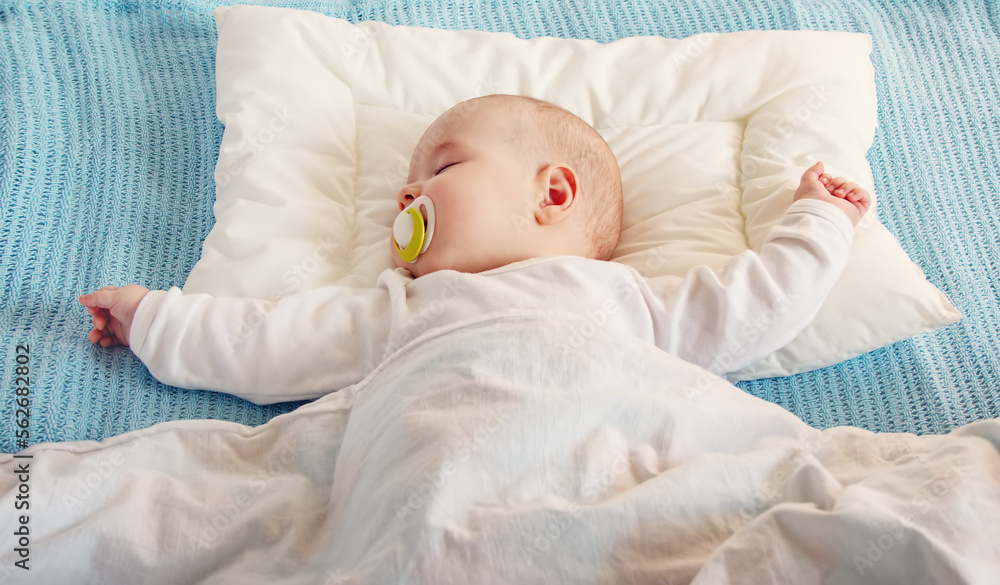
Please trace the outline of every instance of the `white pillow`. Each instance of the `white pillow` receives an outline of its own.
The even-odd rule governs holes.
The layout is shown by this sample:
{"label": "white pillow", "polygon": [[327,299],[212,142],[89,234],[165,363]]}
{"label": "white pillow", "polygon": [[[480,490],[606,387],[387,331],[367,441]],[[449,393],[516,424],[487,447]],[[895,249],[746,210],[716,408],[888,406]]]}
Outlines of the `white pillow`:
{"label": "white pillow", "polygon": [[[604,135],[620,162],[625,193],[624,231],[614,258],[648,275],[683,274],[698,263],[720,268],[728,258],[750,247],[756,249],[789,204],[802,171],[819,158],[831,173],[850,177],[874,193],[866,152],[873,139],[876,117],[870,36],[855,33],[763,31],[699,35],[681,40],[652,37],[626,38],[610,44],[544,37],[524,41],[509,34],[390,26],[375,22],[351,23],[315,13],[268,7],[232,6],[218,9],[217,113],[225,128],[217,168],[216,224],[204,242],[203,253],[184,286],[184,291],[271,299],[324,285],[373,286],[380,271],[391,266],[387,238],[396,209],[395,194],[405,181],[409,156],[423,130],[442,112],[463,99],[494,93],[522,94],[551,101],[577,114]],[[857,230],[846,270],[814,322],[784,349],[730,377],[735,380],[785,375],[825,366],[958,320],[959,313],[910,260],[871,211]]]}

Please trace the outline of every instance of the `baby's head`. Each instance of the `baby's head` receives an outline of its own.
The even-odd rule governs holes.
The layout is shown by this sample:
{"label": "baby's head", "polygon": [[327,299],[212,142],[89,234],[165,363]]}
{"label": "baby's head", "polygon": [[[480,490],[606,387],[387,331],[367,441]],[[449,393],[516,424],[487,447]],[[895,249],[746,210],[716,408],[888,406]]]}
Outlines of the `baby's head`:
{"label": "baby's head", "polygon": [[573,255],[607,261],[618,243],[622,220],[622,191],[619,167],[609,147],[597,132],[580,118],[553,104],[521,96],[493,95],[465,101],[444,112],[424,133],[413,152],[407,183],[396,196],[400,211],[422,195],[431,199],[434,209],[434,233],[426,250],[412,264],[403,261],[391,243],[394,266],[405,267],[416,277],[442,269],[477,273],[525,259],[553,255]]}

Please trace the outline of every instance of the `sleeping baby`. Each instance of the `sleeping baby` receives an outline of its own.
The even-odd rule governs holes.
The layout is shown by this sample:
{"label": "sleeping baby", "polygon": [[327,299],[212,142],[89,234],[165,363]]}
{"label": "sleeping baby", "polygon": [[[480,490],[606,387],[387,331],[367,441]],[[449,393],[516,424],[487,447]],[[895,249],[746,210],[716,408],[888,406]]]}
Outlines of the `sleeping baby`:
{"label": "sleeping baby", "polygon": [[[395,269],[382,272],[374,288],[327,287],[287,296],[271,307],[262,300],[182,294],[179,288],[152,292],[141,286],[107,287],[79,297],[94,321],[89,340],[102,346],[128,345],[160,381],[175,386],[227,392],[258,403],[317,398],[361,381],[394,353],[405,351],[436,330],[464,327],[498,315],[536,312],[585,318],[560,350],[572,351],[597,335],[630,335],[717,374],[739,369],[781,348],[811,321],[844,267],[853,228],[870,207],[870,195],[855,183],[826,175],[821,161],[804,171],[790,208],[759,249],[734,256],[719,272],[699,266],[683,277],[644,278],[635,269],[609,260],[617,245],[622,226],[622,187],[617,163],[605,140],[583,120],[553,104],[525,97],[495,94],[462,102],[441,115],[422,136],[413,153],[406,185],[396,194],[399,208],[389,244]],[[259,313],[267,315],[248,335],[233,335]],[[752,326],[765,311],[776,316],[766,327]]]}
{"label": "sleeping baby", "polygon": [[[741,252],[720,269],[694,268],[683,276],[649,277],[610,259],[622,229],[622,187],[614,156],[599,135],[579,118],[546,102],[511,96],[491,96],[460,103],[432,123],[416,145],[386,246],[394,262],[370,289],[329,286],[288,296],[271,305],[263,300],[111,286],[80,297],[93,319],[92,343],[128,345],[158,379],[170,385],[227,392],[258,403],[319,398],[254,428],[221,421],[180,421],[94,443],[31,447],[32,498],[51,504],[31,528],[47,558],[69,557],[65,566],[48,569],[110,583],[537,583],[717,583],[911,582],[926,574],[947,583],[995,582],[996,552],[966,544],[998,542],[1000,424],[985,420],[945,436],[882,435],[847,427],[817,431],[790,413],[712,376],[743,367],[782,347],[812,320],[844,266],[854,227],[870,207],[869,194],[851,182],[826,175],[820,162],[805,170],[787,212],[756,251]],[[109,478],[77,503],[66,493],[92,476]],[[18,489],[8,473],[6,492],[11,501]]]}

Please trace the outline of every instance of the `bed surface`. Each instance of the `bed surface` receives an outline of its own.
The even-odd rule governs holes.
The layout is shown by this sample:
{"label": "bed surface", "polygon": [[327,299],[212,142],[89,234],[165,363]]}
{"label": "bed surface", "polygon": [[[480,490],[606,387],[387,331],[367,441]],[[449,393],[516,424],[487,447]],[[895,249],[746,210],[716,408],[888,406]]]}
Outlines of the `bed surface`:
{"label": "bed surface", "polygon": [[[0,405],[0,452],[17,451],[14,396],[17,346],[29,346],[31,402],[29,443],[102,438],[168,420],[214,418],[256,426],[300,403],[261,407],[230,396],[171,388],[156,382],[128,349],[102,350],[86,342],[89,321],[76,296],[107,284],[137,283],[160,289],[181,285],[201,253],[201,243],[213,225],[213,172],[223,129],[215,115],[215,27],[211,12],[217,2],[0,2],[0,329],[5,393]],[[878,216],[914,260],[965,316],[959,323],[819,371],[740,384],[741,389],[786,408],[818,429],[847,424],[875,431],[945,432],[967,422],[1000,416],[1000,325],[996,271],[1000,248],[1000,182],[996,169],[1000,147],[1000,8],[988,2],[937,3],[749,1],[726,7],[713,2],[579,2],[498,3],[446,2],[266,2],[262,4],[314,10],[354,22],[371,19],[397,24],[510,32],[524,38],[543,35],[611,41],[625,36],[654,35],[676,38],[704,32],[780,29],[841,30],[872,34],[880,123],[869,157],[879,198]]]}

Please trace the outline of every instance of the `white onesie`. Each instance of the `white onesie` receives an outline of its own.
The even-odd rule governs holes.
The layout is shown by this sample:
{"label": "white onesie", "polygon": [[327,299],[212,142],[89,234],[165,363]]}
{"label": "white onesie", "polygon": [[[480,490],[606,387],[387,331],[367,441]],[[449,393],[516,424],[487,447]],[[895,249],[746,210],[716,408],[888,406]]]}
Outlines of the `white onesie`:
{"label": "white onesie", "polygon": [[374,288],[325,287],[292,295],[273,303],[258,299],[218,298],[202,294],[184,295],[176,286],[168,291],[151,291],[140,303],[130,331],[130,347],[159,381],[173,386],[228,392],[259,404],[315,398],[357,383],[402,347],[420,342],[419,338],[471,322],[522,311],[569,312],[586,317],[565,341],[565,351],[571,351],[595,336],[636,336],[719,375],[749,365],[785,345],[812,320],[844,266],[852,233],[850,221],[834,206],[814,199],[795,202],[765,240],[759,253],[748,251],[733,257],[720,272],[698,266],[683,277],[645,278],[626,265],[571,256],[539,257],[476,274],[443,270],[414,279],[404,270],[384,270]]}

